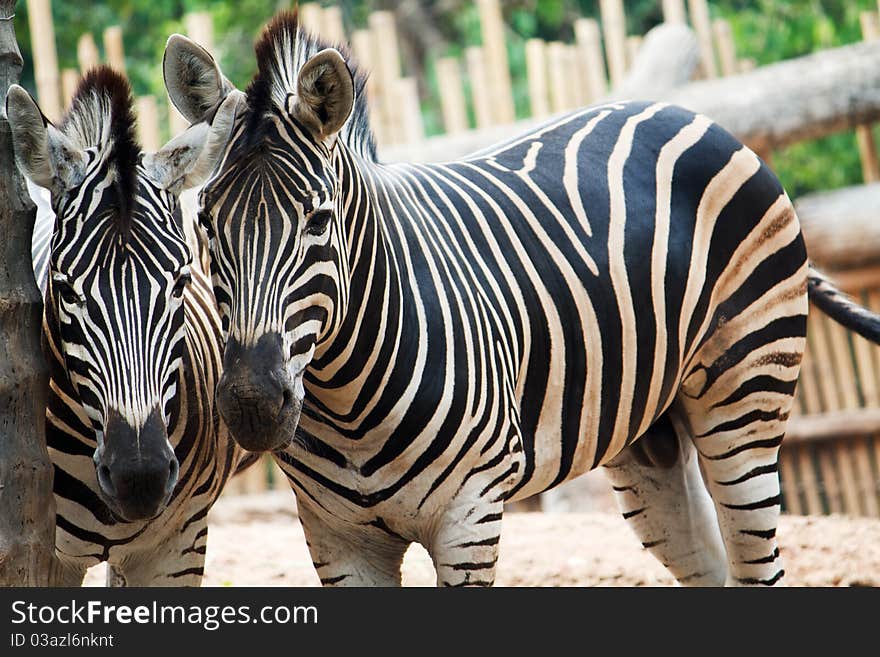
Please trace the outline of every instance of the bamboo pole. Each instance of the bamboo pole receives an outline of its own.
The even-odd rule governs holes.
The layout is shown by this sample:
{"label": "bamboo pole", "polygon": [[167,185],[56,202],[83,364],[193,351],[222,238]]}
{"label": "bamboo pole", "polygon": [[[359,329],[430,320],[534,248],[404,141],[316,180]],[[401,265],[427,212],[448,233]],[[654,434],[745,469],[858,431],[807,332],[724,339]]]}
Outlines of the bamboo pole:
{"label": "bamboo pole", "polygon": [[308,3],[300,4],[298,10],[299,24],[305,31],[313,35],[318,36],[322,36],[323,11],[322,7],[317,2],[310,2]]}
{"label": "bamboo pole", "polygon": [[85,74],[89,70],[100,65],[100,56],[92,34],[90,33],[84,33],[79,37],[77,45],[77,55],[78,63],[81,74]]}
{"label": "bamboo pole", "polygon": [[330,6],[323,9],[322,30],[322,35],[330,44],[337,45],[344,45],[348,42],[344,27],[342,11],[339,6]]}
{"label": "bamboo pole", "polygon": [[491,93],[489,89],[487,68],[483,47],[473,46],[467,48],[465,52],[468,74],[471,84],[471,89],[477,129],[487,128],[493,125],[493,115],[491,107],[492,101]]}
{"label": "bamboo pole", "polygon": [[156,100],[154,96],[143,96],[136,99],[136,104],[138,133],[139,141],[146,152],[156,152],[161,146],[158,111]]}
{"label": "bamboo pole", "polygon": [[64,69],[61,74],[62,90],[62,99],[65,108],[69,107],[75,94],[80,78],[79,72],[75,69]]}
{"label": "bamboo pole", "polygon": [[424,139],[424,130],[419,99],[417,81],[413,76],[397,79],[394,94],[398,99],[403,138],[406,144],[418,143]]}
{"label": "bamboo pole", "polygon": [[495,123],[500,124],[512,123],[515,119],[515,115],[509,67],[504,31],[504,25],[499,0],[477,0],[480,15],[482,36],[490,87],[492,95],[492,110]]}
{"label": "bamboo pole", "polygon": [[526,43],[525,50],[527,73],[531,115],[536,118],[543,118],[550,114],[547,76],[548,72],[547,61],[547,48],[545,42],[539,39],[529,39]]}
{"label": "bamboo pole", "polygon": [[213,17],[210,12],[193,12],[186,15],[184,19],[186,34],[194,41],[213,54],[215,47],[214,40]]}
{"label": "bamboo pole", "polygon": [[377,74],[372,32],[366,29],[353,31],[352,38],[352,49],[359,66],[370,72],[366,84],[371,126],[377,144],[386,144],[386,139],[384,117],[379,86],[379,75]]}
{"label": "bamboo pole", "polygon": [[451,56],[437,59],[435,64],[445,130],[447,134],[454,134],[466,131],[468,127],[467,112],[459,61]]}
{"label": "bamboo pole", "polygon": [[567,57],[567,46],[561,42],[551,42],[547,48],[548,71],[551,107],[554,114],[566,111],[573,107],[572,88],[568,74]]}
{"label": "bamboo pole", "polygon": [[627,61],[627,71],[629,71],[638,56],[643,41],[643,37],[638,35],[632,35],[627,37],[626,41]]}
{"label": "bamboo pole", "polygon": [[612,87],[616,86],[623,81],[626,71],[627,54],[626,49],[626,26],[624,9],[622,0],[600,0],[600,6],[607,64],[608,64],[610,82]]}
{"label": "bamboo pole", "polygon": [[32,55],[39,103],[44,114],[51,120],[58,120],[61,115],[61,89],[53,23],[50,0],[28,0],[27,4],[30,34],[33,35],[32,44]]}
{"label": "bamboo pole", "polygon": [[684,0],[663,0],[662,6],[664,22],[669,23],[686,24],[686,16]]}
{"label": "bamboo pole", "polygon": [[603,97],[607,92],[607,84],[604,57],[602,51],[601,36],[598,23],[593,19],[580,19],[575,22],[575,35],[579,50],[579,57],[585,72],[587,88],[587,102],[593,102]]}
{"label": "bamboo pole", "polygon": [[393,92],[397,81],[400,77],[400,59],[395,21],[393,13],[386,11],[380,11],[370,14],[368,21],[373,35],[373,43],[374,73],[377,78],[377,88],[381,100],[382,112],[382,120],[384,127],[385,143],[389,144],[398,143],[401,138],[398,120],[396,122],[397,102]]}
{"label": "bamboo pole", "polygon": [[[856,136],[863,176],[863,181],[867,183],[880,181],[880,161],[878,161],[877,148],[872,129],[870,125],[861,125],[856,128]],[[880,38],[880,23],[876,12],[862,12],[859,17],[864,41],[874,41]]]}
{"label": "bamboo pole", "polygon": [[117,25],[106,28],[103,34],[103,41],[106,60],[109,65],[118,72],[124,75],[126,72],[122,27]]}
{"label": "bamboo pole", "polygon": [[736,75],[739,71],[739,66],[737,58],[735,45],[730,24],[725,19],[717,19],[712,24],[719,56],[720,67],[722,76],[727,76]]}
{"label": "bamboo pole", "polygon": [[701,55],[701,68],[705,78],[717,78],[717,70],[714,53],[711,22],[707,0],[688,0],[691,20],[694,29],[697,34]]}

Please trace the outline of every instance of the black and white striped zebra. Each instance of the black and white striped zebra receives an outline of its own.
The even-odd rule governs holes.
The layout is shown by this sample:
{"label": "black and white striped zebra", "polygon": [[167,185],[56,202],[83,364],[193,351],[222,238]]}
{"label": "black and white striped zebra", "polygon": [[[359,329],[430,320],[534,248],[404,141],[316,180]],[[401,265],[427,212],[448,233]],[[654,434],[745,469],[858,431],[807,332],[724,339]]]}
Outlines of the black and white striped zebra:
{"label": "black and white striped zebra", "polygon": [[55,584],[80,585],[87,567],[108,561],[108,585],[198,585],[202,577],[207,536],[206,515],[242,455],[214,412],[214,392],[221,370],[219,315],[208,278],[193,259],[193,248],[186,240],[178,195],[185,182],[190,185],[218,151],[205,146],[206,126],[194,128],[155,153],[142,153],[136,140],[129,83],[107,67],[86,74],[63,121],[57,127],[46,121],[32,98],[18,85],[9,89],[6,104],[18,165],[30,180],[50,192],[51,211],[40,211],[34,237],[34,268],[45,297],[44,343],[50,371],[46,434],[54,471],[54,492],[57,509]]}
{"label": "black and white striped zebra", "polygon": [[208,53],[180,35],[169,38],[164,67],[170,96],[187,119],[212,123],[214,139],[228,141],[220,166],[202,190],[200,222],[209,236],[213,281],[227,337],[217,403],[237,442],[250,449],[273,450],[293,486],[314,564],[323,584],[399,584],[401,558],[410,542],[421,542],[433,557],[439,585],[492,584],[505,502],[533,495],[598,466],[606,466],[625,515],[642,542],[683,584],[774,584],[784,575],[775,536],[780,503],[777,461],[805,344],[809,268],[797,217],[777,178],[756,155],[708,118],[663,103],[625,102],[597,106],[557,118],[529,134],[459,162],[423,165],[377,163],[368,125],[363,73],[351,73],[344,56],[301,33],[294,13],[282,13],[270,23],[256,45],[258,72],[245,93],[232,88]]}

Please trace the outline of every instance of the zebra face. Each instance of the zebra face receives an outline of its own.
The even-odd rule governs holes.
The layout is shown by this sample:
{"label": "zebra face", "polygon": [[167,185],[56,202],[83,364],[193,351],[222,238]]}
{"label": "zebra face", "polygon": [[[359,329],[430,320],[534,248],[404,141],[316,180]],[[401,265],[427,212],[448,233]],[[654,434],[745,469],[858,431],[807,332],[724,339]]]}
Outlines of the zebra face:
{"label": "zebra face", "polygon": [[219,175],[202,189],[200,222],[209,238],[213,283],[225,332],[224,371],[218,389],[218,408],[237,441],[251,451],[278,449],[291,439],[297,425],[304,396],[303,375],[320,344],[331,334],[344,296],[344,242],[338,204],[338,184],[328,148],[313,140],[300,124],[279,115],[267,116],[259,144],[250,144],[246,133],[239,134]]}
{"label": "zebra face", "polygon": [[184,236],[178,194],[186,177],[207,164],[201,159],[208,150],[204,129],[173,140],[157,153],[143,153],[135,140],[129,83],[108,69],[99,69],[84,78],[69,112],[59,129],[45,121],[33,100],[22,88],[13,86],[7,94],[7,109],[18,166],[36,184],[49,189],[56,222],[51,244],[44,327],[54,366],[64,369],[52,378],[66,381],[94,434],[95,488],[105,503],[117,516],[127,521],[153,518],[165,508],[175,488],[179,466],[170,437],[182,411],[177,402],[185,344],[185,294],[190,281],[191,251]]}
{"label": "zebra face", "polygon": [[257,452],[281,448],[294,437],[305,393],[303,379],[309,364],[338,328],[348,294],[346,244],[334,150],[336,137],[352,110],[354,91],[353,79],[341,55],[332,48],[312,54],[297,46],[297,34],[290,32],[283,37],[284,48],[265,36],[257,45],[258,73],[245,94],[231,88],[206,50],[180,36],[169,38],[164,64],[166,85],[177,107],[192,121],[218,122],[211,116],[215,106],[235,104],[237,115],[218,170],[202,190],[200,221],[209,239],[213,282],[225,333],[224,371],[217,392],[218,409],[236,441],[246,449]]}

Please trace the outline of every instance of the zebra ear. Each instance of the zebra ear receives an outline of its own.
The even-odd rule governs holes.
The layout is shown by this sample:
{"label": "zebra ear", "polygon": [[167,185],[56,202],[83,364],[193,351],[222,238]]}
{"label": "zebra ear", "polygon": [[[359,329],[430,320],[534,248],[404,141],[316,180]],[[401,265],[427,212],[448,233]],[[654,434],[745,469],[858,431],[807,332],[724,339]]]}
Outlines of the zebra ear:
{"label": "zebra ear", "polygon": [[62,193],[79,182],[84,174],[86,161],[86,155],[72,143],[67,137],[47,120],[30,94],[20,86],[14,84],[8,90],[5,104],[6,116],[10,126],[16,162],[22,172],[35,184],[48,189],[54,194]]}
{"label": "zebra ear", "polygon": [[228,95],[235,88],[223,75],[214,59],[208,51],[193,41],[179,34],[173,34],[167,41],[163,62],[163,73],[166,87],[173,104],[191,124],[198,123]]}
{"label": "zebra ear", "polygon": [[222,103],[215,114],[211,123],[201,122],[194,125],[170,141],[158,152],[145,154],[142,159],[142,165],[149,176],[163,188],[175,194],[180,194],[183,190],[202,185],[211,175],[222,157],[232,129],[237,111],[245,95],[239,91],[233,91]]}
{"label": "zebra ear", "polygon": [[294,107],[294,112],[297,119],[311,128],[319,140],[331,140],[343,126],[351,113],[354,101],[354,84],[352,75],[342,55],[336,49],[328,48],[315,55],[304,64],[299,73],[297,83],[297,96]]}

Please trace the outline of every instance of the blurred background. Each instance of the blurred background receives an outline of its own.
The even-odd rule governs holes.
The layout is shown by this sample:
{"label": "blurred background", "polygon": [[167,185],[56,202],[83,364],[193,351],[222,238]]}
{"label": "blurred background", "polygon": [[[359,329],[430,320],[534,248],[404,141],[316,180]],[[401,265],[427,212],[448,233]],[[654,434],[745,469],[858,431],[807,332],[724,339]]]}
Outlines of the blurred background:
{"label": "blurred background", "polygon": [[[186,16],[195,12],[208,12],[212,20],[215,53],[225,74],[239,87],[245,86],[253,73],[252,44],[262,25],[277,9],[292,6],[289,0],[52,0],[51,5],[59,69],[79,69],[78,51],[83,35],[91,34],[101,58],[107,55],[103,36],[108,27],[121,26],[125,65],[137,95],[165,98],[160,65],[166,37],[173,32],[189,33]],[[370,15],[384,10],[393,12],[400,53],[400,77],[417,79],[417,92],[426,136],[444,133],[436,61],[444,56],[465,59],[467,48],[482,44],[480,5],[472,0],[351,0],[315,3],[336,9],[346,34],[371,27]],[[878,9],[875,0],[711,0],[708,4],[710,19],[727,21],[737,57],[758,66],[861,40],[860,13]],[[575,21],[584,18],[601,19],[599,0],[505,0],[500,2],[516,118],[531,116],[526,58],[526,42],[535,38],[548,42],[575,43]],[[774,166],[792,197],[811,191],[836,188],[862,181],[855,135],[851,130],[809,143],[797,144],[774,153]],[[665,19],[662,0],[624,0],[625,35],[643,35]],[[35,92],[32,40],[25,17],[35,3],[19,1],[17,31],[25,61],[24,86]],[[477,124],[465,74],[463,80],[469,125]],[[158,109],[160,124],[167,125],[167,104],[159,102]]]}

